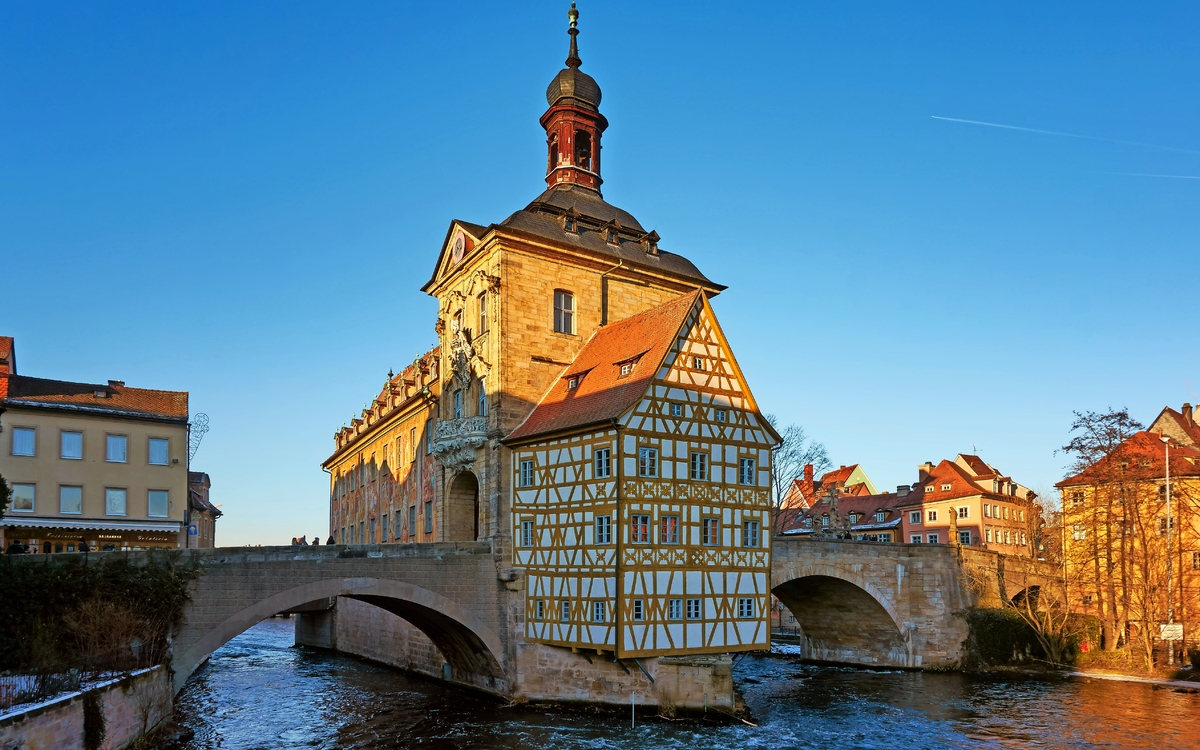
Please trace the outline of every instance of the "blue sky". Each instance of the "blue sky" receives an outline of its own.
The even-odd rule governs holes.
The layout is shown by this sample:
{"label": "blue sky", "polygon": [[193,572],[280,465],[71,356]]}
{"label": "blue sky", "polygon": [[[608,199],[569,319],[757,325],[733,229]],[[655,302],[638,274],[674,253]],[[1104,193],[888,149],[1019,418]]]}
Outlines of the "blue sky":
{"label": "blue sky", "polygon": [[[713,302],[762,407],[825,442],[835,463],[861,462],[880,488],[914,481],[917,464],[972,450],[1028,486],[1047,488],[1062,476],[1071,411],[1127,406],[1146,423],[1164,406],[1200,401],[1200,316],[1196,311],[1200,223],[1200,7],[1193,4],[747,4],[583,2],[580,21],[582,66],[603,86],[605,197],[663,235],[662,248],[683,254],[730,289]],[[400,368],[433,344],[434,302],[421,293],[450,219],[498,222],[538,194],[543,183],[545,86],[563,65],[567,2],[405,5],[397,3],[9,3],[0,6],[0,275],[5,289],[0,334],[16,335],[23,374],[190,391],[192,408],[213,420],[194,465],[212,475],[223,544],[284,542],[299,534],[327,533],[327,481],[318,464],[332,451],[332,433],[378,391],[389,368]],[[935,115],[1089,137],[1080,138],[940,120]]]}

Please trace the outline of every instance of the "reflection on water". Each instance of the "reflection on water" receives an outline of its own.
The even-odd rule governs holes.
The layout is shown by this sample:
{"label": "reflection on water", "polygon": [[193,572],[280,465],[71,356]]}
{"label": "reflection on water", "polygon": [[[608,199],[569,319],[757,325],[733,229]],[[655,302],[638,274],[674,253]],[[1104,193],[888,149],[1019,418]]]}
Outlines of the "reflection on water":
{"label": "reflection on water", "polygon": [[506,707],[495,701],[349,658],[292,647],[293,633],[291,620],[268,620],[227,644],[190,680],[180,697],[177,716],[197,732],[188,748],[243,750],[286,748],[681,748],[692,750],[740,748],[950,748],[1066,747],[1175,748],[1200,747],[1200,695],[1183,694],[1139,684],[1093,681],[980,680],[959,675],[869,671],[808,666],[785,657],[749,655],[739,659],[734,673],[758,727],[685,721],[641,721],[631,729],[628,713],[600,710]]}

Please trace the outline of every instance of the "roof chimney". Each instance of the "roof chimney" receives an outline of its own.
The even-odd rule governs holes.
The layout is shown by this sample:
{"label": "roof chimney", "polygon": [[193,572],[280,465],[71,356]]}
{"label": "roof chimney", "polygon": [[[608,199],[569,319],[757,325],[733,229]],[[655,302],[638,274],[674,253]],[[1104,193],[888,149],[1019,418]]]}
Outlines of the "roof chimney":
{"label": "roof chimney", "polygon": [[933,464],[928,461],[919,465],[919,481],[924,481],[931,475],[933,468]]}
{"label": "roof chimney", "polygon": [[814,479],[814,465],[810,463],[804,466],[804,472],[803,476],[806,483],[811,483]]}
{"label": "roof chimney", "polygon": [[125,387],[125,382],[121,380],[112,380],[108,380],[108,385],[111,387]]}
{"label": "roof chimney", "polygon": [[911,489],[910,485],[898,485],[896,491],[897,497],[905,497],[909,494]]}
{"label": "roof chimney", "polygon": [[1192,405],[1189,403],[1185,402],[1182,406],[1181,412],[1188,427],[1194,426],[1195,422],[1195,416]]}

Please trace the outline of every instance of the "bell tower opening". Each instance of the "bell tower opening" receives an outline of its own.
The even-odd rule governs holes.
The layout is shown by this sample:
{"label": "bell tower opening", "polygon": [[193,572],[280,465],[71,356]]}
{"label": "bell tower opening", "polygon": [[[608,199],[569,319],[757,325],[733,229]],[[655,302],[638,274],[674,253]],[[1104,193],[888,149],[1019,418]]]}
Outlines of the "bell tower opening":
{"label": "bell tower opening", "polygon": [[546,130],[549,153],[546,181],[549,188],[559,185],[576,185],[598,191],[602,182],[600,174],[601,135],[609,124],[598,109],[601,99],[601,90],[593,78],[580,70],[581,62],[578,51],[578,12],[573,2],[569,16],[570,47],[565,69],[558,73],[547,89],[548,110],[539,120]]}

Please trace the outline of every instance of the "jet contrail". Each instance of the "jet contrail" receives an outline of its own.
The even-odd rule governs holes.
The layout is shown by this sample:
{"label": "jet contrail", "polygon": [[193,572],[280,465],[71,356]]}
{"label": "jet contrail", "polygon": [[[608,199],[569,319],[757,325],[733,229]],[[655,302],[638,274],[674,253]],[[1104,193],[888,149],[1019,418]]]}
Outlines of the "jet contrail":
{"label": "jet contrail", "polygon": [[932,118],[938,120],[1013,130],[1064,137],[1145,147],[1192,154],[1200,154],[1200,151],[1113,139],[1023,127],[956,118],[945,117],[933,115]]}

